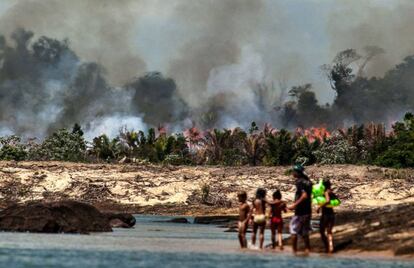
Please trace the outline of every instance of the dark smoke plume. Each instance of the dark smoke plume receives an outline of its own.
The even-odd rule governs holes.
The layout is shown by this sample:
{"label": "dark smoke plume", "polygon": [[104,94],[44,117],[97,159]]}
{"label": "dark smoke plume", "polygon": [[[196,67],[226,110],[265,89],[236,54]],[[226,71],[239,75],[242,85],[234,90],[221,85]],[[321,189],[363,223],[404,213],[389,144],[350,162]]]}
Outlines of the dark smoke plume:
{"label": "dark smoke plume", "polygon": [[[259,125],[268,122],[279,128],[284,127],[323,125],[334,127],[369,121],[392,121],[408,110],[413,110],[413,57],[405,57],[414,54],[413,3],[407,0],[385,3],[374,1],[338,0],[326,6],[323,25],[297,25],[299,16],[305,24],[310,15],[306,10],[310,7],[319,10],[321,4],[312,1],[293,10],[285,1],[218,0],[200,1],[176,0],[125,0],[121,1],[99,0],[19,0],[10,2],[10,6],[0,17],[0,135],[13,133],[41,137],[61,127],[70,127],[75,123],[80,123],[89,137],[106,132],[114,136],[122,124],[137,129],[167,125],[170,131],[179,131],[194,124],[202,128],[248,126],[255,120]],[[319,66],[324,63],[326,79],[317,80],[312,73],[320,73]],[[313,30],[323,27],[325,43]],[[148,69],[155,62],[159,63],[153,71]],[[323,104],[329,98],[329,104]]]}

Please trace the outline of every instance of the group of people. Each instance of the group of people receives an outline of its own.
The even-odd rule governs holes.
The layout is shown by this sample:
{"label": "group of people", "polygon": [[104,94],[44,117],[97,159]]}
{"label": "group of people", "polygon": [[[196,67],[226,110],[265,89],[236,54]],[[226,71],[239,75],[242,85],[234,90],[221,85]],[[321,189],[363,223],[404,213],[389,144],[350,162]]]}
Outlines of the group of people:
{"label": "group of people", "polygon": [[[280,190],[276,190],[272,196],[272,200],[266,199],[267,191],[262,188],[257,189],[256,194],[251,206],[247,202],[247,193],[244,191],[238,193],[238,198],[240,203],[239,210],[240,217],[238,223],[239,233],[238,235],[241,248],[247,248],[247,239],[246,235],[249,225],[253,226],[251,241],[252,245],[256,247],[257,233],[259,233],[259,248],[263,250],[265,228],[267,224],[266,209],[270,208],[268,216],[270,224],[272,248],[276,248],[276,233],[277,235],[277,245],[283,251],[283,243],[282,234],[284,223],[282,214],[289,210],[295,212],[290,222],[290,231],[292,243],[292,249],[295,254],[297,253],[298,236],[302,237],[304,241],[306,254],[310,253],[310,245],[309,234],[311,230],[312,202],[312,183],[309,178],[304,172],[304,167],[300,165],[295,165],[292,171],[296,186],[295,200],[293,204],[289,205],[283,200]],[[318,204],[317,213],[322,212],[319,226],[321,237],[327,253],[333,253],[334,249],[333,244],[332,230],[335,222],[335,216],[334,209],[329,204],[335,195],[332,190],[330,180],[323,180],[324,192],[324,202]]]}

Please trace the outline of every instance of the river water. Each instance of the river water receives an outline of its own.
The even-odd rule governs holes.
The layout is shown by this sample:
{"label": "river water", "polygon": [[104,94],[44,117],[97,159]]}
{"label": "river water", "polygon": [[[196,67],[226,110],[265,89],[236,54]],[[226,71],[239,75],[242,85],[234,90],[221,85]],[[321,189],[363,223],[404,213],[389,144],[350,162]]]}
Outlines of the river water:
{"label": "river water", "polygon": [[238,249],[238,242],[235,233],[225,233],[222,229],[207,225],[185,224],[178,224],[162,222],[154,222],[168,220],[168,217],[152,216],[137,216],[137,226],[133,229],[117,229],[112,233],[102,233],[87,235],[49,234],[11,233],[0,233],[0,267],[8,267],[12,268],[23,267],[114,267],[118,268],[127,267],[266,267],[287,267],[291,268],[302,267],[328,268],[339,267],[414,267],[414,262],[377,260],[368,260],[353,258],[330,258],[315,256],[306,258],[277,253],[252,251],[243,252]]}

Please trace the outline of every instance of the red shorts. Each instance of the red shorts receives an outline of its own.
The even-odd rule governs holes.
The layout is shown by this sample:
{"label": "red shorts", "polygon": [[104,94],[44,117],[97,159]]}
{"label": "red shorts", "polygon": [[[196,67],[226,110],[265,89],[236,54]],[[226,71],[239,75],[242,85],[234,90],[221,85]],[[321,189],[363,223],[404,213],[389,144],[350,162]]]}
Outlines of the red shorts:
{"label": "red shorts", "polygon": [[283,219],[280,217],[273,216],[270,221],[271,226],[273,224],[281,224],[283,223]]}

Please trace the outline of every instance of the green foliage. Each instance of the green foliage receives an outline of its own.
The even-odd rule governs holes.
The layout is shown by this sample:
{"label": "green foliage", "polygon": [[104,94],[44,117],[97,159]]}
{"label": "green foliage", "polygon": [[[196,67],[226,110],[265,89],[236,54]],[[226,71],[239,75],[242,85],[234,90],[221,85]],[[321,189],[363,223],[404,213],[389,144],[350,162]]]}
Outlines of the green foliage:
{"label": "green foliage", "polygon": [[334,135],[321,145],[319,149],[314,152],[314,156],[315,155],[319,163],[324,164],[347,164],[356,163],[357,159],[357,147],[353,146],[346,140],[344,136],[340,135]]}
{"label": "green foliage", "polygon": [[244,163],[245,159],[243,148],[245,139],[247,135],[245,132],[238,128],[232,130],[224,129],[223,131],[215,129],[207,133],[204,140],[205,154],[206,160],[208,164],[240,165]]}
{"label": "green foliage", "polygon": [[404,122],[397,122],[393,127],[394,131],[394,135],[388,138],[387,142],[388,146],[386,150],[381,154],[379,154],[375,161],[375,164],[382,166],[398,168],[414,167],[414,115],[410,113],[407,113],[404,118]]}
{"label": "green foliage", "polygon": [[186,157],[188,157],[188,148],[185,139],[182,135],[170,136],[163,135],[158,137],[154,143],[155,151],[156,151],[157,161],[161,162],[164,161],[168,163],[177,165],[186,163]]}
{"label": "green foliage", "polygon": [[256,123],[257,122],[252,122],[250,127],[249,130],[249,134],[251,135],[257,131],[259,130],[259,128]]}
{"label": "green foliage", "polygon": [[62,129],[55,132],[44,140],[44,141],[41,145],[37,147],[35,151],[31,153],[32,157],[42,160],[74,161],[72,162],[84,161],[86,158],[86,143],[83,137],[78,133],[72,133],[65,129]]}
{"label": "green foliage", "polygon": [[72,129],[72,133],[74,134],[78,134],[79,136],[83,136],[84,133],[81,127],[78,123],[75,123]]}
{"label": "green foliage", "polygon": [[0,140],[1,147],[0,152],[0,159],[3,160],[11,160],[20,161],[25,159],[27,155],[26,146],[26,145],[21,143],[21,138],[13,135],[11,136],[1,137]]}
{"label": "green foliage", "polygon": [[295,163],[300,163],[306,165],[311,165],[315,163],[316,163],[317,159],[314,153],[319,147],[321,143],[317,138],[315,141],[311,142],[305,137],[301,137],[299,138],[298,138],[294,146],[295,146],[295,153],[294,157]]}
{"label": "green foliage", "polygon": [[120,154],[121,149],[119,141],[119,139],[117,138],[110,140],[104,133],[103,135],[96,137],[93,139],[91,152],[97,159],[101,159],[106,161],[110,161],[116,159]]}
{"label": "green foliage", "polygon": [[261,134],[250,134],[252,135],[246,137],[244,143],[244,151],[249,165],[255,166],[259,164],[262,160],[265,154],[265,137],[263,133],[259,133]]}
{"label": "green foliage", "polygon": [[157,137],[154,128],[149,129],[147,135],[142,131],[137,132],[133,131],[122,130],[120,134],[119,139],[122,149],[120,150],[120,154],[131,158],[136,158],[155,163],[163,162],[169,164],[174,164],[176,165],[189,163],[189,151],[186,140],[182,134],[172,135],[167,136],[166,134],[162,134]]}
{"label": "green foliage", "polygon": [[292,164],[294,155],[295,154],[294,149],[295,138],[286,130],[282,129],[281,131],[274,134],[271,134],[266,137],[266,150],[264,160],[266,164],[271,165],[285,165]]}
{"label": "green foliage", "polygon": [[267,125],[261,129],[253,122],[248,133],[238,128],[232,130],[226,129],[221,130],[215,129],[204,134],[193,128],[192,132],[197,134],[197,141],[190,149],[191,137],[191,130],[181,134],[167,135],[164,131],[158,134],[154,129],[149,129],[147,133],[132,131],[122,130],[117,138],[111,139],[105,135],[95,137],[88,148],[83,136],[83,132],[80,126],[76,124],[71,131],[64,129],[59,130],[46,137],[43,142],[37,143],[32,140],[24,142],[17,136],[0,137],[0,160],[47,160],[70,161],[118,161],[122,159],[137,163],[160,163],[174,165],[205,164],[227,165],[231,166],[248,164],[253,166],[262,164],[269,165],[289,165],[295,163],[310,165],[315,163],[326,164],[372,164],[389,167],[399,168],[414,167],[414,114],[407,113],[402,122],[397,122],[393,127],[393,132],[387,135],[384,126],[379,124],[372,124],[355,126],[345,130],[337,130],[334,135],[328,138],[324,134],[313,129],[292,133],[283,129],[279,131]]}

